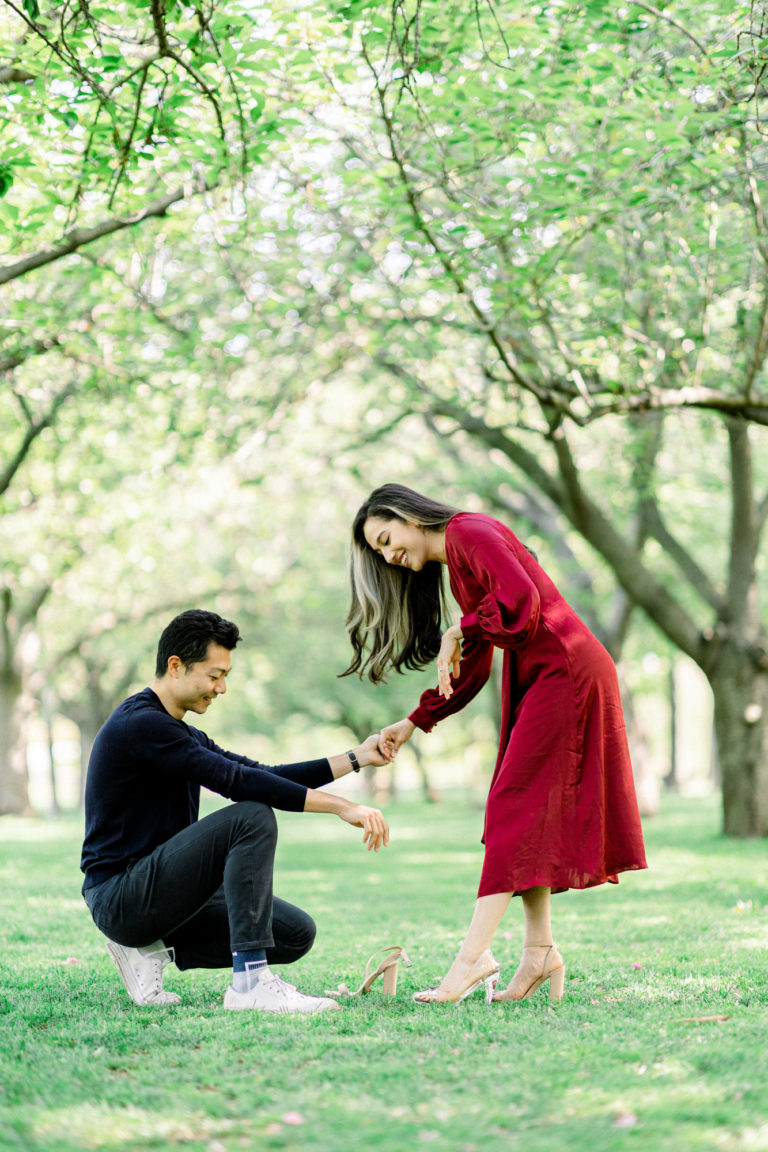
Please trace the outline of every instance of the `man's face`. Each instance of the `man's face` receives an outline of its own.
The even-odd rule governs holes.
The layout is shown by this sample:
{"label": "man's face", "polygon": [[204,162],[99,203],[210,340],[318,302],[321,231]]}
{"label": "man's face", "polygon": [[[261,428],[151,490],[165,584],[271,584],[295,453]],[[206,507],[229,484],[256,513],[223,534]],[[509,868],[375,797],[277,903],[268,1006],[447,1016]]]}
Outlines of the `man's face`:
{"label": "man's face", "polygon": [[226,693],[226,679],[231,667],[231,651],[211,641],[204,660],[193,664],[187,669],[175,656],[169,662],[170,681],[174,701],[182,716],[187,710],[204,715],[212,702],[217,696]]}

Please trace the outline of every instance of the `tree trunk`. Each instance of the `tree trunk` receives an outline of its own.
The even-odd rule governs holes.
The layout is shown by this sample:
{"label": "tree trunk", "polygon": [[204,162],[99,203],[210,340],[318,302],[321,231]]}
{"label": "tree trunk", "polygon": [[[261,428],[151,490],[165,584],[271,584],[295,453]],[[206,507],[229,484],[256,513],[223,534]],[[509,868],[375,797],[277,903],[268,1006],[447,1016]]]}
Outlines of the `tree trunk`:
{"label": "tree trunk", "polygon": [[0,814],[21,814],[28,811],[28,800],[26,750],[21,712],[22,690],[21,676],[12,669],[0,670]]}
{"label": "tree trunk", "polygon": [[726,834],[739,837],[768,836],[768,673],[759,669],[751,655],[726,641],[709,676],[714,696],[714,719],[722,784],[723,830]]}
{"label": "tree trunk", "polygon": [[103,721],[86,720],[78,725],[80,740],[80,776],[79,799],[79,809],[84,811],[85,801],[85,791],[88,765],[93,744],[99,729]]}

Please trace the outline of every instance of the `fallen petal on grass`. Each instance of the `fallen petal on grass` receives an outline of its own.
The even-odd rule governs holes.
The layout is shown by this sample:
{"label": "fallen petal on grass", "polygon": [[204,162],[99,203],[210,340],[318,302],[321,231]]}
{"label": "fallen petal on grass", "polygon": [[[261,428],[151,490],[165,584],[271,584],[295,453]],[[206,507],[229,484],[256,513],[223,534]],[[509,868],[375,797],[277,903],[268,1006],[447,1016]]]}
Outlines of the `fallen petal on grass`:
{"label": "fallen petal on grass", "polygon": [[298,1112],[294,1111],[290,1111],[282,1115],[281,1119],[284,1124],[293,1125],[301,1125],[305,1123],[305,1118]]}

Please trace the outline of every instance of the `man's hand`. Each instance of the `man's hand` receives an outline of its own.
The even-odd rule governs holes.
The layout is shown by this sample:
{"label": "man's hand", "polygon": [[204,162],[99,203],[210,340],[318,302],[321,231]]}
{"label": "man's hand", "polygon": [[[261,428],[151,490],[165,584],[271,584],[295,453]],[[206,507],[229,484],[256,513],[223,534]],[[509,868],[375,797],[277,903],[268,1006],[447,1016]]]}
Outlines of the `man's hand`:
{"label": "man's hand", "polygon": [[389,842],[389,828],[386,820],[381,812],[377,809],[353,803],[349,803],[338,811],[340,818],[353,826],[364,828],[363,843],[368,843],[368,850],[379,851],[382,846],[387,846]]}

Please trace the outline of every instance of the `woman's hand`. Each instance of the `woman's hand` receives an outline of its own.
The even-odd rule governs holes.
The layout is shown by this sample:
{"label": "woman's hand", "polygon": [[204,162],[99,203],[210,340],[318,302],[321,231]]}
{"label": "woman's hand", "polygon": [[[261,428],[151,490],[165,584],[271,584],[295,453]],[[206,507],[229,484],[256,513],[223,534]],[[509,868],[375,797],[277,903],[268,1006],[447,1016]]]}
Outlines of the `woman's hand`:
{"label": "woman's hand", "polygon": [[361,767],[371,766],[382,766],[394,760],[397,750],[381,742],[381,734],[375,733],[370,736],[359,746],[354,750]]}
{"label": "woman's hand", "polygon": [[368,850],[379,851],[382,846],[387,846],[389,842],[389,826],[380,810],[363,805],[351,803],[344,805],[337,813],[341,819],[353,826],[362,827],[364,830],[363,843],[368,843]]}
{"label": "woman's hand", "polygon": [[406,742],[415,730],[415,724],[407,718],[382,728],[379,738],[379,751],[390,760],[394,758],[402,744]]}
{"label": "woman's hand", "polygon": [[462,635],[460,626],[454,625],[446,630],[443,635],[437,659],[438,681],[438,691],[444,698],[449,699],[454,690],[450,678],[458,679],[460,672],[460,662],[462,658],[461,642]]}
{"label": "woman's hand", "polygon": [[360,768],[371,766],[382,766],[393,762],[398,747],[383,743],[380,734],[376,733],[368,737],[364,742],[350,750],[350,754],[346,753],[330,756],[328,760],[334,780],[346,775],[353,770],[353,762],[350,755],[353,754]]}

